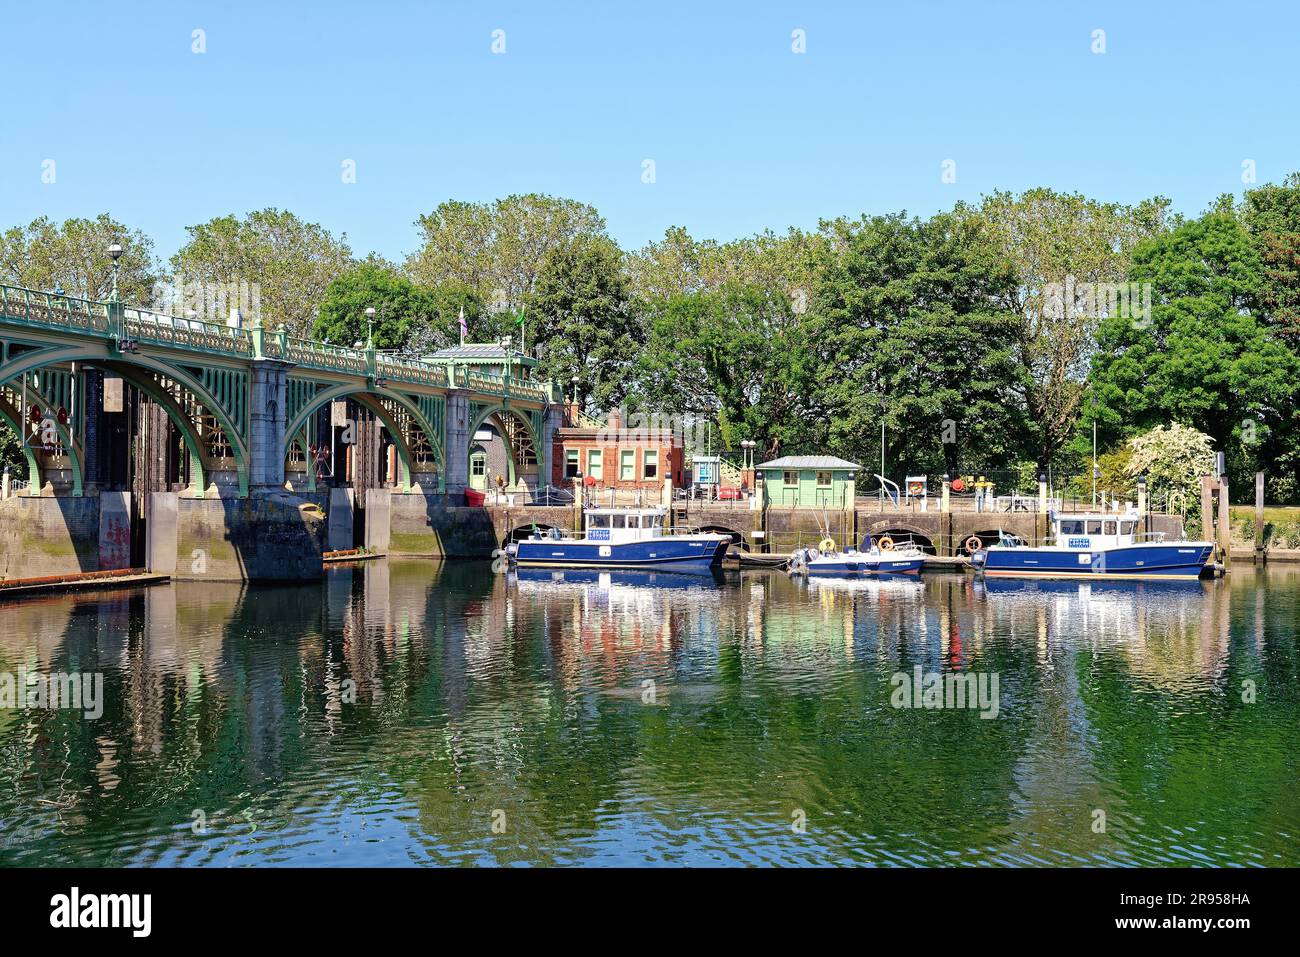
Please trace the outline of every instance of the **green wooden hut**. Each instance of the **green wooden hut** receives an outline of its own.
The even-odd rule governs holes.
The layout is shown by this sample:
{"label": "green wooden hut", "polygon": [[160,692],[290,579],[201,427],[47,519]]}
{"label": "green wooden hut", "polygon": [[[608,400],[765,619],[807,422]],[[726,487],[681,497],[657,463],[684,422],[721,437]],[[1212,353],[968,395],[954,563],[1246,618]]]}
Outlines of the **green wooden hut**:
{"label": "green wooden hut", "polygon": [[761,482],[765,504],[779,507],[848,509],[853,506],[855,491],[855,479],[862,466],[833,456],[785,456],[756,466],[757,477]]}

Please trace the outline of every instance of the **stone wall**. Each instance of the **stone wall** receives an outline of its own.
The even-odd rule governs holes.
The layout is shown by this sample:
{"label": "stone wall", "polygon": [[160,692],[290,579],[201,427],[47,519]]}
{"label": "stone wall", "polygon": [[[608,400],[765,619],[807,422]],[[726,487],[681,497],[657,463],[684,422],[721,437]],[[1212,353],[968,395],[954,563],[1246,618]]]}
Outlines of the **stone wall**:
{"label": "stone wall", "polygon": [[[326,518],[320,505],[287,492],[259,491],[244,499],[229,497],[187,498],[171,493],[155,493],[151,502],[149,550],[152,570],[168,573],[181,580],[242,581],[285,581],[318,579],[322,573],[321,555],[326,541]],[[172,568],[166,568],[168,556],[173,556]]]}
{"label": "stone wall", "polygon": [[99,497],[38,497],[16,496],[0,502],[0,580],[43,577],[101,570],[99,558],[100,530]]}
{"label": "stone wall", "polygon": [[528,529],[531,525],[571,527],[572,509],[565,507],[526,506],[512,509],[493,507],[474,507],[445,504],[459,497],[416,492],[407,493],[391,490],[372,490],[368,493],[366,515],[367,532],[366,547],[390,555],[458,558],[487,558],[517,529]]}

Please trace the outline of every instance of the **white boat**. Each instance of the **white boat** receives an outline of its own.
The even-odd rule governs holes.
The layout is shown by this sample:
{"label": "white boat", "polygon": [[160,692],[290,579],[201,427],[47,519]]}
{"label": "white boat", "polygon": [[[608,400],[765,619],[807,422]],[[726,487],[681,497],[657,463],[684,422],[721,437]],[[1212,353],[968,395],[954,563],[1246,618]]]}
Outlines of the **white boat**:
{"label": "white boat", "polygon": [[863,541],[860,547],[839,551],[833,539],[824,539],[817,548],[796,549],[791,555],[788,568],[790,574],[849,576],[876,575],[914,575],[920,573],[924,560],[924,552],[911,542],[895,543],[887,535],[878,540],[869,535]]}
{"label": "white boat", "polygon": [[665,528],[666,509],[662,507],[644,508],[586,508],[583,513],[585,527],[583,535],[567,535],[559,529],[536,533],[507,547],[506,553],[510,563],[523,567],[635,568],[659,568],[667,570],[706,570],[720,564],[731,541],[731,536],[688,529]]}

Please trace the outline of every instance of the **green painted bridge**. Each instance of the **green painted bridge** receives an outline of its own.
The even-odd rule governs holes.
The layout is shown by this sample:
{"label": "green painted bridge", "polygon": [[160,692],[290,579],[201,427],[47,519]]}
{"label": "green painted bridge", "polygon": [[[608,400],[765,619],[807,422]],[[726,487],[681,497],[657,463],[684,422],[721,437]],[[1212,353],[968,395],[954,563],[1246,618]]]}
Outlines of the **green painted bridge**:
{"label": "green painted bridge", "polygon": [[97,446],[107,440],[97,426],[107,395],[125,381],[162,408],[179,433],[186,453],[188,486],[198,498],[213,486],[245,498],[258,487],[315,491],[321,408],[344,398],[366,407],[387,430],[398,454],[397,488],[454,493],[467,486],[469,450],[476,432],[490,422],[508,445],[510,485],[544,484],[550,472],[552,417],[559,418],[558,396],[549,382],[532,379],[534,360],[499,345],[447,350],[432,357],[411,358],[297,338],[254,322],[221,324],[162,314],[116,301],[99,301],[0,285],[0,420],[22,438],[30,492],[80,496],[96,481]]}

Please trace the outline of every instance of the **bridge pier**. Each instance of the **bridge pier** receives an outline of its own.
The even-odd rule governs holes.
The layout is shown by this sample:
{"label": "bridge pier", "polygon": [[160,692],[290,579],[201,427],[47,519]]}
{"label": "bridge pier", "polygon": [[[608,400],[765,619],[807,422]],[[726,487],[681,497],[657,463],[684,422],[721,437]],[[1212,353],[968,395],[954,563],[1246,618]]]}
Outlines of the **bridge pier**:
{"label": "bridge pier", "polygon": [[446,461],[446,491],[450,494],[463,493],[468,485],[468,466],[470,434],[469,408],[470,404],[468,390],[453,388],[446,393],[446,443],[443,451]]}
{"label": "bridge pier", "polygon": [[281,488],[285,481],[284,460],[287,400],[287,374],[294,364],[270,359],[257,358],[251,364],[249,424],[249,483],[251,488]]}

